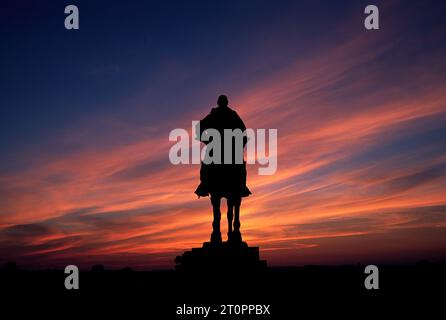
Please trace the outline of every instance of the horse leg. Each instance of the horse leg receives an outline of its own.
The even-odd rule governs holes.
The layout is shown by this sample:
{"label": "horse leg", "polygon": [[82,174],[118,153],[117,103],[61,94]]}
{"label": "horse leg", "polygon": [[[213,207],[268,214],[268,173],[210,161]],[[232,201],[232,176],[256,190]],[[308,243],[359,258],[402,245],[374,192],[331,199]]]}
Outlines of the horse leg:
{"label": "horse leg", "polygon": [[240,224],[240,211],[241,201],[241,197],[237,197],[233,199],[234,203],[234,236],[235,240],[240,241],[241,241]]}
{"label": "horse leg", "polygon": [[233,222],[233,214],[234,204],[232,198],[229,197],[227,200],[227,205],[228,209],[227,213],[228,227],[228,240],[230,240],[232,236],[233,228],[232,224]]}
{"label": "horse leg", "polygon": [[220,243],[221,241],[220,222],[221,218],[220,205],[221,197],[215,196],[216,195],[211,195],[211,201],[213,209],[213,224],[212,222],[213,231],[211,235],[211,242],[214,243]]}

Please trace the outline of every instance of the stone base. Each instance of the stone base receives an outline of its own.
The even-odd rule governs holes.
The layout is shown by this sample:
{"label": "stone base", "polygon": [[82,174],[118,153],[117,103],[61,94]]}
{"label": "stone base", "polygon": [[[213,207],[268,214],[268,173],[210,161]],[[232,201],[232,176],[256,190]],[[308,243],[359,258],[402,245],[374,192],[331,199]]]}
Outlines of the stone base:
{"label": "stone base", "polygon": [[259,247],[249,247],[246,242],[231,243],[229,242],[223,242],[219,244],[215,244],[208,242],[204,242],[202,248],[194,248],[190,251],[186,251],[183,255],[176,257],[175,261],[176,265],[175,269],[179,271],[196,272],[210,272],[221,271],[225,272],[256,271],[266,271],[267,266],[265,260],[260,260],[259,255]]}

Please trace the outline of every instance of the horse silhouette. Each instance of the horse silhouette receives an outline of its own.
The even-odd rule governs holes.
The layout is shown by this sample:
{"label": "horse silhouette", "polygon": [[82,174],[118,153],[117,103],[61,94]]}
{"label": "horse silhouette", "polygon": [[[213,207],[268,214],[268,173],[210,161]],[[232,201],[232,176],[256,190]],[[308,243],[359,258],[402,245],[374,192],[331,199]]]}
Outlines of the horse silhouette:
{"label": "horse silhouette", "polygon": [[[240,214],[241,198],[249,196],[251,193],[246,184],[247,173],[246,170],[246,162],[238,163],[235,158],[237,153],[243,155],[243,150],[247,140],[245,137],[242,145],[235,143],[235,141],[231,141],[232,151],[232,161],[229,163],[211,163],[207,164],[202,161],[200,171],[200,183],[195,192],[200,197],[205,197],[210,195],[211,202],[213,209],[213,221],[212,225],[213,229],[211,236],[211,243],[218,244],[222,242],[220,227],[221,214],[220,207],[221,199],[226,197],[228,210],[227,212],[228,226],[228,241],[236,243],[241,242],[240,221]],[[221,146],[225,146],[225,137],[224,130],[229,129],[233,130],[238,129],[245,133],[246,127],[242,120],[237,113],[228,106],[228,98],[224,95],[220,95],[217,102],[217,107],[213,108],[207,116],[199,122],[199,136],[195,138],[207,144],[213,139],[203,139],[209,129],[217,130],[220,134],[221,139]],[[221,159],[224,159],[225,148],[221,148]]]}

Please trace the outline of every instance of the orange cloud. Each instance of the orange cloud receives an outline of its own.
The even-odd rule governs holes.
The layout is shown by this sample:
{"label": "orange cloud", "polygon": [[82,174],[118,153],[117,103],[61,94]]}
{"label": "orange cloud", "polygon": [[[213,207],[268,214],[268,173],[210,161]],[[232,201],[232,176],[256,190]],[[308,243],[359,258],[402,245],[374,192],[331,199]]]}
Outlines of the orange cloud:
{"label": "orange cloud", "polygon": [[[317,263],[336,263],[368,260],[365,250],[371,259],[379,256],[379,249],[387,256],[398,251],[403,255],[413,245],[419,253],[425,248],[434,248],[436,253],[446,252],[446,248],[427,240],[432,229],[441,236],[446,226],[446,151],[444,147],[444,121],[446,117],[444,74],[423,72],[428,66],[413,65],[404,69],[403,77],[389,78],[389,71],[377,59],[395,50],[394,39],[399,34],[395,32],[365,39],[363,33],[330,49],[290,63],[287,67],[234,93],[235,106],[249,128],[278,128],[278,172],[272,176],[258,176],[256,167],[249,167],[248,184],[253,192],[252,196],[243,201],[242,224],[245,239],[252,245],[261,245],[270,264]],[[210,228],[211,212],[208,198],[197,200],[193,193],[198,182],[199,166],[173,166],[168,161],[168,130],[178,127],[189,128],[191,121],[201,118],[209,110],[203,109],[201,114],[192,113],[176,120],[166,119],[156,132],[142,130],[138,138],[128,144],[88,149],[48,159],[22,172],[0,176],[0,252],[4,259],[22,259],[24,263],[57,265],[73,259],[84,265],[101,262],[116,266],[130,265],[143,268],[171,267],[175,255],[208,239]],[[431,53],[430,65],[444,67],[444,52]],[[386,238],[400,243],[392,251],[387,248]],[[340,253],[336,257],[331,251],[337,248]],[[422,84],[417,76],[422,73]]]}

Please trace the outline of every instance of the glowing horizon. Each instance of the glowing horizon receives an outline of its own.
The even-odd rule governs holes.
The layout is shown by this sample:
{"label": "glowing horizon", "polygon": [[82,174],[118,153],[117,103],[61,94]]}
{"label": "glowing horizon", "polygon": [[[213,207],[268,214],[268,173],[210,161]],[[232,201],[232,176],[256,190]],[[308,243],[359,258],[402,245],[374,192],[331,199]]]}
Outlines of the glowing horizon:
{"label": "glowing horizon", "polygon": [[[239,70],[249,55],[244,54],[217,75],[202,73],[200,68],[212,70],[212,63],[166,61],[163,70],[153,75],[137,75],[143,79],[108,109],[100,110],[101,101],[92,101],[92,111],[68,120],[39,140],[30,133],[24,144],[11,142],[10,154],[0,166],[0,263],[15,261],[21,265],[41,268],[62,266],[69,263],[85,267],[99,263],[115,268],[130,266],[139,269],[172,268],[175,256],[208,240],[211,229],[211,210],[209,199],[198,199],[193,193],[199,181],[199,165],[171,165],[168,159],[170,129],[189,128],[191,120],[204,118],[221,92],[228,95],[231,107],[237,111],[249,128],[278,128],[278,169],[274,176],[258,176],[256,166],[248,167],[248,185],[253,195],[243,200],[241,218],[243,239],[251,245],[260,246],[262,258],[271,266],[381,262],[394,263],[446,258],[446,129],[445,44],[441,43],[443,22],[433,21],[432,33],[425,37],[419,29],[430,19],[428,12],[415,19],[407,19],[417,12],[424,12],[422,3],[403,11],[396,10],[402,4],[395,2],[384,7],[383,29],[370,34],[355,24],[358,17],[348,13],[349,20],[339,24],[319,41],[306,39],[305,51],[284,38],[301,36],[298,31],[285,34],[261,29],[266,40],[254,38],[248,47],[255,55],[249,65]],[[187,86],[189,81],[194,84],[172,97],[155,99],[159,86],[169,91],[176,86]],[[120,67],[115,70],[101,69],[91,77],[119,76]],[[54,101],[70,108],[65,96]],[[222,234],[226,227],[223,207]],[[294,20],[284,19],[284,29]],[[77,104],[90,103],[88,97]]]}

